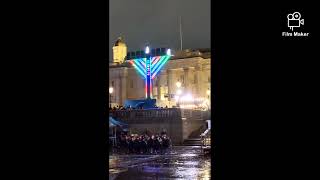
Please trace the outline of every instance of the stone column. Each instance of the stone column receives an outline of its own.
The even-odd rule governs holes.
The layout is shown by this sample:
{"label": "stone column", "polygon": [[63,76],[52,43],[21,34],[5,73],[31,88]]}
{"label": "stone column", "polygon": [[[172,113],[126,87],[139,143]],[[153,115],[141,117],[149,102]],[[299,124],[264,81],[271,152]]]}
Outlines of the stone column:
{"label": "stone column", "polygon": [[161,100],[161,96],[162,90],[161,92],[161,87],[164,87],[165,82],[163,82],[167,80],[165,78],[164,80],[165,73],[166,75],[166,70],[160,70],[160,72],[158,76],[158,84],[157,89],[158,93],[157,91],[158,97],[159,102]]}
{"label": "stone column", "polygon": [[128,77],[127,67],[125,67],[121,70],[123,70],[120,74],[120,98],[121,96],[120,101],[121,105],[124,105],[125,101],[127,98],[127,75]]}
{"label": "stone column", "polygon": [[196,85],[195,83],[196,89],[196,93],[200,98],[202,90],[202,89],[201,85],[202,87],[202,64],[199,62],[198,62],[195,68],[196,80]]}
{"label": "stone column", "polygon": [[161,82],[162,76],[161,71],[158,76],[157,92],[157,101],[160,101],[161,99]]}
{"label": "stone column", "polygon": [[185,86],[185,90],[191,93],[192,93],[192,86],[193,82],[192,79],[194,79],[190,76],[192,76],[192,72],[194,68],[195,67],[187,67],[183,69],[184,71],[184,75],[185,81],[184,79],[185,84],[184,82]]}
{"label": "stone column", "polygon": [[[168,76],[167,74],[167,79],[168,93],[169,95],[174,94],[174,90],[175,90],[174,86],[174,82],[172,81],[174,81],[173,76],[174,78],[174,70],[172,69],[168,69],[167,72]],[[168,99],[169,100],[171,100],[170,96]]]}

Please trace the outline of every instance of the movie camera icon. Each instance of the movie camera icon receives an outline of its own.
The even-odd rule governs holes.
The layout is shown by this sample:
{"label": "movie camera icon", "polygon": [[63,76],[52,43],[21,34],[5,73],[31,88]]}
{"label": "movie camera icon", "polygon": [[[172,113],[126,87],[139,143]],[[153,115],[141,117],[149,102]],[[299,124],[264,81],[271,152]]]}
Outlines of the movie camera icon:
{"label": "movie camera icon", "polygon": [[301,18],[301,14],[299,12],[295,12],[292,14],[288,14],[287,18],[288,20],[288,26],[293,32],[293,27],[300,27],[300,25],[304,25],[304,19],[299,19]]}

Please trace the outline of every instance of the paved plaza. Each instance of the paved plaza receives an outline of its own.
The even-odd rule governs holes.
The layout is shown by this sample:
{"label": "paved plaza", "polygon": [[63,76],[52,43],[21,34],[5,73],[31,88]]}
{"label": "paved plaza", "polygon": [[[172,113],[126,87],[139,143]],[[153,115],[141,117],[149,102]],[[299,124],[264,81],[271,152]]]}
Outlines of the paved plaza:
{"label": "paved plaza", "polygon": [[172,148],[170,153],[162,155],[113,155],[109,156],[109,179],[116,180],[124,180],[128,179],[132,180],[145,179],[174,179],[193,180],[200,179],[202,180],[211,179],[211,156],[205,156],[201,154],[201,148],[198,146],[176,146]]}

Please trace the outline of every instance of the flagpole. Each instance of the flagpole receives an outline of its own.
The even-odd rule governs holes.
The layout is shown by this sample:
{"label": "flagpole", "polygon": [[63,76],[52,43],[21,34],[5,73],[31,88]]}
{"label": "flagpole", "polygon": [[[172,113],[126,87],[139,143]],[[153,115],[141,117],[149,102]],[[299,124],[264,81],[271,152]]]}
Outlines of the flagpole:
{"label": "flagpole", "polygon": [[180,49],[182,52],[182,43],[183,45],[182,40],[182,28],[181,21],[181,17],[180,15],[179,20],[180,34]]}

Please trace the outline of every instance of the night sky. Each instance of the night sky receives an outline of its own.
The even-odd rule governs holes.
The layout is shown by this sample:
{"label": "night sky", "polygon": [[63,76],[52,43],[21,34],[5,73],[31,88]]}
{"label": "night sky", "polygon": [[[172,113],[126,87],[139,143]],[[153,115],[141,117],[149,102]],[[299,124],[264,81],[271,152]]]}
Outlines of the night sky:
{"label": "night sky", "polygon": [[149,43],[151,48],[156,47],[166,47],[174,49],[180,49],[179,26],[179,16],[182,16],[183,49],[192,48],[210,48],[211,41],[210,31],[211,33],[210,24],[210,0],[110,0],[109,6],[110,10],[109,23],[109,53],[109,58],[112,59],[112,48],[113,44],[120,35],[123,37],[128,47],[128,51],[142,50],[145,44]]}

